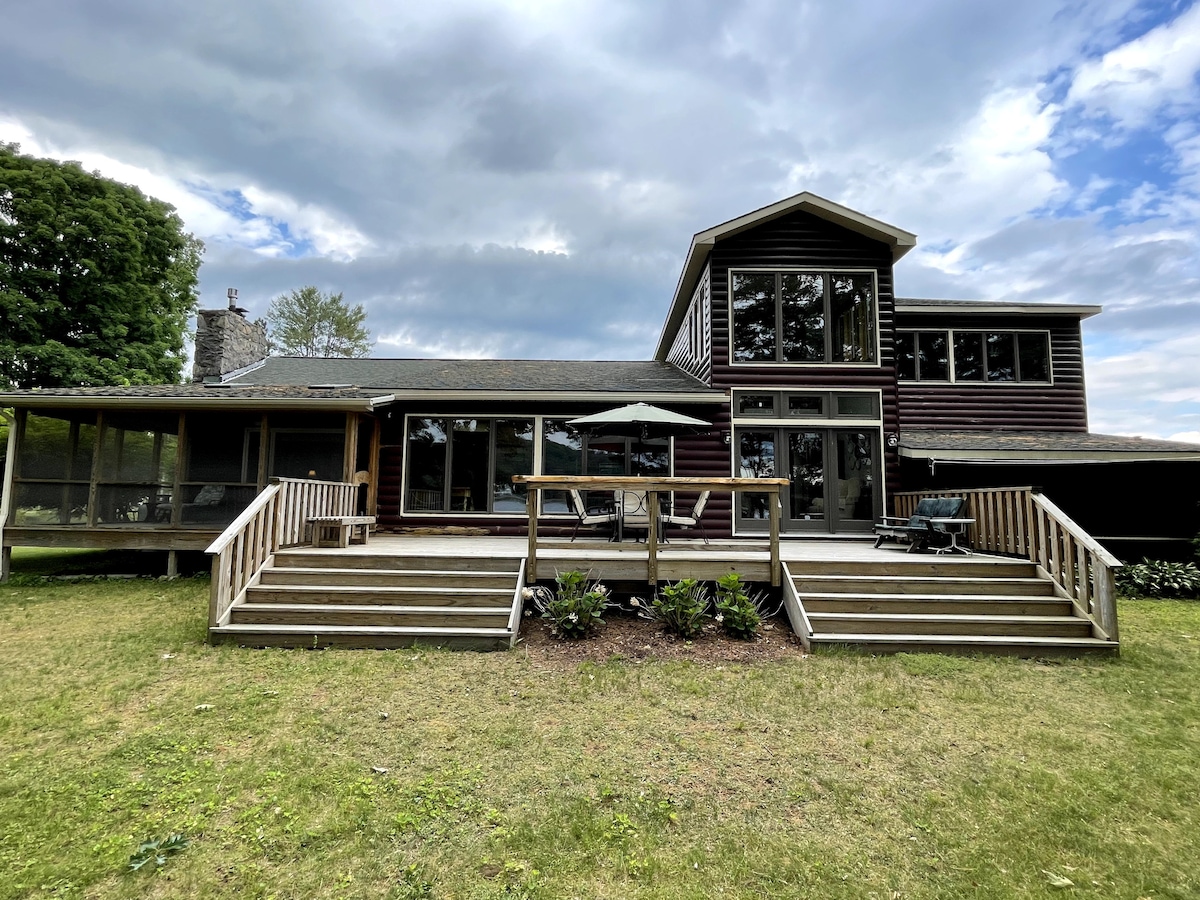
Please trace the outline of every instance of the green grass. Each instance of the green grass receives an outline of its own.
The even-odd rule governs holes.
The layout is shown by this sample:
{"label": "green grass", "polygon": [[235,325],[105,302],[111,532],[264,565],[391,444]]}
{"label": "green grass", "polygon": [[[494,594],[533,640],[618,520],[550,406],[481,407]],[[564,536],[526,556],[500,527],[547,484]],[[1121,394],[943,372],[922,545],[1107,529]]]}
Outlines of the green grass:
{"label": "green grass", "polygon": [[[694,898],[1197,897],[1200,888],[1200,603],[1122,602],[1123,657],[1059,662],[910,655],[876,658],[842,652],[761,665],[620,661],[564,667],[523,653],[253,651],[205,645],[206,581],[143,581],[0,585],[0,897],[521,897]],[[124,871],[142,842],[177,833],[191,842],[158,868]]]}

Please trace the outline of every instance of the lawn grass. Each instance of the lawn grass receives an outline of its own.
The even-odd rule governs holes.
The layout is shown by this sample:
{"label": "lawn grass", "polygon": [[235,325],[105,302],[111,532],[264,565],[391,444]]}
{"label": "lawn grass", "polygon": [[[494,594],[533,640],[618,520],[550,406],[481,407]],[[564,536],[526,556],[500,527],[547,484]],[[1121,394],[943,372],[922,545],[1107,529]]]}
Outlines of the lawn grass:
{"label": "lawn grass", "polygon": [[[432,651],[252,651],[204,644],[207,582],[142,580],[0,585],[0,897],[224,897],[989,898],[1065,896],[1195,898],[1200,886],[1200,602],[1121,602],[1122,657],[1055,662],[909,655],[875,658],[848,652],[751,665],[614,660],[566,667],[527,652],[481,654]],[[139,842],[181,831],[191,844],[156,870],[124,871]]]}

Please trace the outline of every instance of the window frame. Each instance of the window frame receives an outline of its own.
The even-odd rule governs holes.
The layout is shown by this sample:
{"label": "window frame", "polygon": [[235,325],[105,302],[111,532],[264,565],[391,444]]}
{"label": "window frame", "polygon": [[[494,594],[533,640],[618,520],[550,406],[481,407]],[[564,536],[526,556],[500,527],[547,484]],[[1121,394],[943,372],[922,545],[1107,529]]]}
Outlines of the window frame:
{"label": "window frame", "polygon": [[[988,328],[984,327],[944,328],[940,327],[910,328],[896,328],[897,344],[895,349],[897,377],[898,384],[959,385],[1021,385],[1040,386],[1053,385],[1055,381],[1053,358],[1053,343],[1050,329],[1038,328]],[[925,333],[937,333],[947,335],[948,379],[923,379],[920,375],[920,354],[916,336]],[[1011,336],[1014,355],[1014,378],[1010,380],[992,380],[988,378],[987,339],[988,334],[1002,334]],[[1020,350],[1020,334],[1039,334],[1045,336],[1047,379],[1025,379],[1021,377]],[[962,379],[958,377],[955,355],[955,338],[957,334],[976,334],[981,336],[982,357],[982,378]],[[898,362],[900,354],[899,339],[903,335],[913,340],[915,378],[900,378]]]}
{"label": "window frame", "polygon": [[[882,364],[882,341],[880,321],[880,298],[878,269],[869,267],[731,266],[726,273],[727,299],[726,309],[728,326],[727,349],[727,365],[745,367],[763,366],[795,368],[832,367],[880,368]],[[821,276],[823,282],[824,360],[792,361],[783,359],[783,319],[782,276],[791,274],[811,274]],[[872,303],[873,359],[864,361],[833,361],[832,277],[838,275],[871,275]],[[765,275],[775,275],[775,319],[774,360],[737,360],[736,355],[736,325],[734,305],[734,278],[738,275]]]}

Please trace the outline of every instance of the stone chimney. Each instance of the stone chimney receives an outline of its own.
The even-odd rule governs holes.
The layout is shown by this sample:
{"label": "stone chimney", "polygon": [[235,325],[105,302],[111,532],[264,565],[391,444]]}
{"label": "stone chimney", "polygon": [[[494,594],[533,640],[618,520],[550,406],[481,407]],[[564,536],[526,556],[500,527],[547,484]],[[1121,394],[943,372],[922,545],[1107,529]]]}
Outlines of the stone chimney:
{"label": "stone chimney", "polygon": [[231,287],[227,293],[229,304],[228,309],[202,310],[198,312],[193,372],[193,382],[218,382],[225,376],[266,359],[268,348],[265,322],[248,322],[245,317],[247,310],[237,307],[237,290]]}

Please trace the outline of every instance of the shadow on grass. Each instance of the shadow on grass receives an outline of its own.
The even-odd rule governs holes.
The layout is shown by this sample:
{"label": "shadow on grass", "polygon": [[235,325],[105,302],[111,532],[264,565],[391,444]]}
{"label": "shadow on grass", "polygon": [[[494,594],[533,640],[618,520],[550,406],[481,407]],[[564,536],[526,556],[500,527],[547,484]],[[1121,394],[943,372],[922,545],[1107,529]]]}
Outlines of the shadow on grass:
{"label": "shadow on grass", "polygon": [[[27,578],[100,575],[161,576],[167,572],[167,551],[131,550],[97,550],[66,548],[38,548],[18,547],[13,550],[11,573],[14,578]],[[186,576],[206,572],[210,569],[206,554],[191,552],[180,552],[178,558],[180,574]]]}

